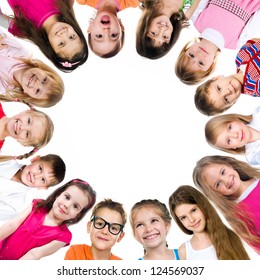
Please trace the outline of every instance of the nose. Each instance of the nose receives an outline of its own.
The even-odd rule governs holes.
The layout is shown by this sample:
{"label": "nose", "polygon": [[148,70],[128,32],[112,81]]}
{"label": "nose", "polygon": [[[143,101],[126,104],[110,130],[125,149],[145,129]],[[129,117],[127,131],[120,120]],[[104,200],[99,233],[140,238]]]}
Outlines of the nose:
{"label": "nose", "polygon": [[194,217],[191,215],[189,215],[188,218],[190,223],[193,223],[195,221],[195,217]]}
{"label": "nose", "polygon": [[104,225],[106,226],[102,229],[102,232],[103,234],[107,234],[109,230],[108,229],[108,225]]}

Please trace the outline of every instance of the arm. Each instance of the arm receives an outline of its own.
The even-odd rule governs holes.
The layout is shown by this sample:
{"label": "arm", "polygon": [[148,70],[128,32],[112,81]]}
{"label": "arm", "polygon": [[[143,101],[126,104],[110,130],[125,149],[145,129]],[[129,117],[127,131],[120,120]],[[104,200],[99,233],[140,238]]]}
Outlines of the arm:
{"label": "arm", "polygon": [[4,28],[8,29],[10,22],[12,18],[2,13],[2,11],[0,7],[0,26],[4,27]]}
{"label": "arm", "polygon": [[198,6],[201,0],[194,0],[194,1],[193,3],[185,13],[185,16],[189,19],[191,18]]}
{"label": "arm", "polygon": [[22,260],[38,260],[42,258],[43,257],[50,255],[54,253],[66,245],[66,242],[63,242],[55,240],[40,247],[33,248],[20,258]]}
{"label": "arm", "polygon": [[5,223],[0,227],[0,240],[2,240],[9,236],[14,232],[15,232],[18,227],[19,227],[32,211],[32,207],[31,205],[28,207],[18,215],[13,218]]}
{"label": "arm", "polygon": [[181,260],[186,260],[186,248],[184,243],[179,247],[178,252],[179,250],[179,255]]}

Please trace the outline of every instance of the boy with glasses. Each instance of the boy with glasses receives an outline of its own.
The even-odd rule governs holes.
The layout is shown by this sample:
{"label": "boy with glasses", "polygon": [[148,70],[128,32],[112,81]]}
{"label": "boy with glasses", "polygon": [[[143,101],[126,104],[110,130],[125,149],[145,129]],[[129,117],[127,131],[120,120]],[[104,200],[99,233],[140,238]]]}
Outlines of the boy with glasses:
{"label": "boy with glasses", "polygon": [[123,230],[126,223],[126,214],[122,204],[121,203],[115,202],[110,199],[105,199],[100,202],[93,208],[91,218],[87,225],[87,232],[90,234],[91,246],[84,244],[71,245],[65,255],[65,260],[120,260],[122,259],[112,254],[111,250],[115,243],[121,241],[125,234]]}

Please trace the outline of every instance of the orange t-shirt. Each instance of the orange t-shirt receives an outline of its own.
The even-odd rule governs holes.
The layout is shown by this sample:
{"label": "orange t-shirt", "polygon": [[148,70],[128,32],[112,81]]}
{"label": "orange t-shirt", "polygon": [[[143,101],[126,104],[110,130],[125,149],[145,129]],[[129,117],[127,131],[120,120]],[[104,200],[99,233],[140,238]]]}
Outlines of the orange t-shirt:
{"label": "orange t-shirt", "polygon": [[[80,244],[76,245],[71,245],[67,252],[66,252],[64,260],[94,260],[93,256],[90,249],[91,247],[85,244]],[[112,254],[108,260],[122,260],[122,259]]]}
{"label": "orange t-shirt", "polygon": [[[119,7],[119,11],[123,10],[127,8],[132,7],[134,8],[138,6],[139,5],[139,1],[137,0],[114,0],[115,2]],[[99,4],[102,0],[77,0],[78,3],[82,5],[88,5],[92,7],[97,8]]]}

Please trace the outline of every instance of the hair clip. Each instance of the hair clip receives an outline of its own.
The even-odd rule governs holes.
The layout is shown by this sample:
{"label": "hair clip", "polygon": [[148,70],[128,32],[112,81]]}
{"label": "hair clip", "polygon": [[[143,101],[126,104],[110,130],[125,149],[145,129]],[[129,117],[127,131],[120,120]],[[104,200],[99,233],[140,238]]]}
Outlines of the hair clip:
{"label": "hair clip", "polygon": [[63,67],[70,68],[74,65],[75,65],[80,63],[80,61],[73,63],[71,63],[67,61],[65,62],[60,62]]}
{"label": "hair clip", "polygon": [[33,149],[33,153],[35,153],[39,151],[37,150],[39,149],[35,148]]}

